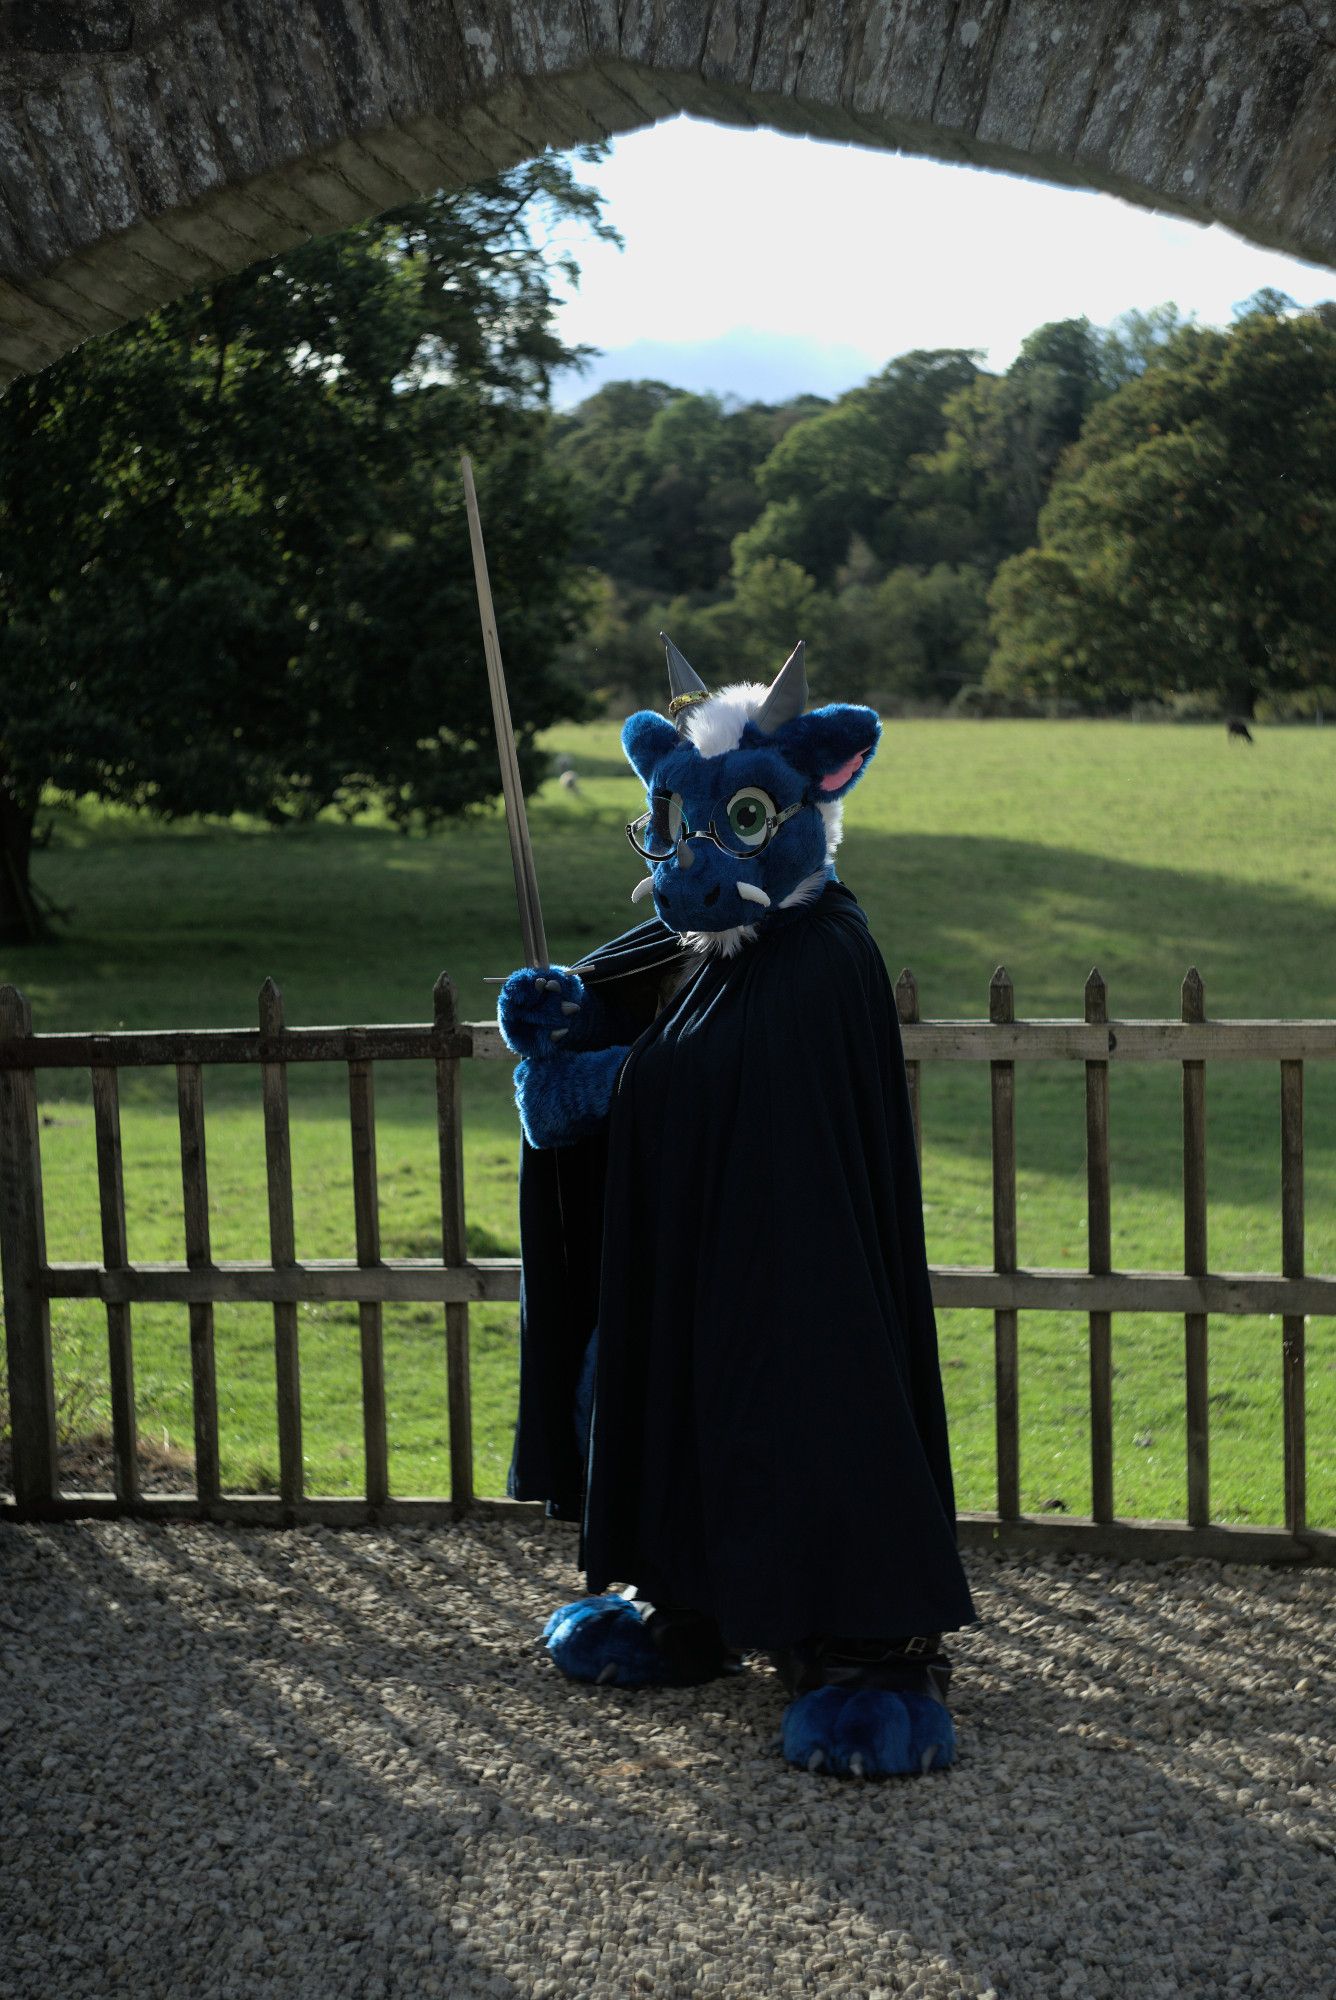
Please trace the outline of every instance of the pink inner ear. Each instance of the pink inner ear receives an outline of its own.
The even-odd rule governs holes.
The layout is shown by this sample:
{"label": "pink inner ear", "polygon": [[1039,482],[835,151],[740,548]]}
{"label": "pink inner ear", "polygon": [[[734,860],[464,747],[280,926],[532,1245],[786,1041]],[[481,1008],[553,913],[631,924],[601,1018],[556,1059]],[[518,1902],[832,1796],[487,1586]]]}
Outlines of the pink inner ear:
{"label": "pink inner ear", "polygon": [[821,779],[818,787],[819,791],[828,792],[838,790],[859,770],[864,760],[864,753],[856,753],[849,761]]}

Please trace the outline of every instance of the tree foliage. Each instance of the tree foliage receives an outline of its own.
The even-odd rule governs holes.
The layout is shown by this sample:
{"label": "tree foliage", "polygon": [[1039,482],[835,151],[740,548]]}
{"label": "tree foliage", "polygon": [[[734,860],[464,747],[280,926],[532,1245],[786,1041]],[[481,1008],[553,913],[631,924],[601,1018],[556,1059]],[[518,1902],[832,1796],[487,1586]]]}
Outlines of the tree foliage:
{"label": "tree foliage", "polygon": [[1336,332],[1323,313],[1290,314],[1287,301],[1263,297],[1228,332],[1182,328],[1150,366],[1095,408],[1065,460],[1039,521],[1039,544],[1002,565],[994,586],[996,648],[988,678],[999,689],[1105,705],[1176,694],[1208,694],[1236,713],[1250,717],[1259,698],[1336,679]]}
{"label": "tree foliage", "polygon": [[274,258],[79,352],[0,397],[0,936],[36,927],[26,879],[37,802],[50,785],[173,814],[251,810],[275,819],[377,801],[405,827],[462,811],[495,791],[496,769],[457,470],[461,444],[477,459],[494,590],[525,774],[535,776],[534,732],[593,696],[656,700],[666,628],[711,683],[772,675],[797,637],[809,638],[814,693],[886,702],[1125,705],[1148,697],[1214,702],[1248,715],[1262,696],[1318,700],[1336,681],[1336,306],[1300,312],[1280,293],[1257,294],[1230,331],[1201,330],[1168,305],[1097,328],[1081,318],[1039,326],[1000,375],[963,349],[913,351],[833,402],[805,395],[776,406],[681,392],[659,381],[613,382],[557,418],[545,408],[553,372],[574,360],[553,329],[553,258],[540,225],[569,219],[605,235],[597,197],[550,155],[491,183]]}
{"label": "tree foliage", "polygon": [[33,818],[45,786],[179,815],[247,810],[276,817],[379,799],[403,825],[458,812],[496,792],[497,772],[458,472],[460,447],[475,454],[494,593],[524,768],[534,776],[533,732],[582,703],[551,665],[579,618],[569,570],[571,480],[547,450],[545,401],[552,372],[574,358],[554,332],[551,261],[538,232],[546,220],[568,217],[600,230],[598,198],[550,155],[487,184],[393,212],[367,227],[307,243],[86,346],[0,397],[0,933],[31,934],[38,921],[26,884]]}
{"label": "tree foliage", "polygon": [[914,351],[891,362],[879,375],[832,406],[789,429],[760,468],[757,484],[767,506],[742,542],[747,559],[769,556],[796,561],[820,587],[829,587],[858,535],[884,566],[922,560],[926,553],[918,513],[907,493],[914,462],[942,445],[945,427],[943,405],[952,393],[976,379],[976,358],[963,350]]}
{"label": "tree foliage", "polygon": [[[1097,401],[1147,366],[1179,321],[1171,307],[1100,331],[1081,319],[1037,328],[1005,376],[986,375],[964,349],[917,351],[896,359],[870,381],[828,405],[812,399],[771,409],[674,392],[662,383],[613,383],[558,422],[557,447],[584,497],[586,523],[579,547],[590,568],[591,623],[568,655],[573,673],[593,688],[651,698],[661,676],[657,632],[663,628],[726,675],[773,670],[775,646],[808,636],[815,684],[903,701],[942,702],[979,679],[988,653],[986,587],[1000,560],[1030,543],[1056,467]],[[773,610],[761,606],[760,582],[774,591]]]}
{"label": "tree foliage", "polygon": [[984,373],[962,349],[909,353],[832,404],[772,411],[675,394],[662,384],[615,384],[562,421],[560,449],[590,503],[583,543],[597,613],[570,662],[587,685],[652,700],[662,677],[657,631],[668,628],[709,680],[769,670],[797,636],[810,638],[813,688],[889,702],[945,702],[979,696],[986,664],[991,696],[1003,705],[1069,703],[1115,708],[1143,698],[1192,699],[1249,713],[1261,694],[1317,701],[1334,684],[1332,486],[1335,479],[1336,306],[1300,313],[1280,293],[1249,300],[1231,331],[1202,331],[1170,305],[1128,313],[1101,330],[1082,317],[1037,327],[1004,374]]}
{"label": "tree foliage", "polygon": [[585,562],[614,577],[625,590],[662,596],[715,589],[730,571],[732,543],[758,516],[764,503],[756,485],[758,472],[788,428],[822,403],[808,396],[778,407],[725,403],[720,397],[686,394],[657,381],[611,382],[553,425],[557,457],[575,474],[584,504],[578,551]]}

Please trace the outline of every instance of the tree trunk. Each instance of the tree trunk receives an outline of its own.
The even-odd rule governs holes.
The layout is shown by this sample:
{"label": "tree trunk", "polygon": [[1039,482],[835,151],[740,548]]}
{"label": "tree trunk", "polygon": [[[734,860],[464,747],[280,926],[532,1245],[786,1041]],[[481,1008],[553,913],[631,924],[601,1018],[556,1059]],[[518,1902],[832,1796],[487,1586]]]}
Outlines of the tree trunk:
{"label": "tree trunk", "polygon": [[30,881],[30,868],[37,801],[16,797],[0,777],[0,944],[19,944],[36,942],[47,934],[47,924],[33,897]]}
{"label": "tree trunk", "polygon": [[1270,677],[1270,656],[1265,643],[1252,623],[1245,619],[1239,627],[1237,655],[1233,670],[1225,689],[1228,714],[1248,723],[1254,719],[1257,701],[1261,694],[1268,689]]}

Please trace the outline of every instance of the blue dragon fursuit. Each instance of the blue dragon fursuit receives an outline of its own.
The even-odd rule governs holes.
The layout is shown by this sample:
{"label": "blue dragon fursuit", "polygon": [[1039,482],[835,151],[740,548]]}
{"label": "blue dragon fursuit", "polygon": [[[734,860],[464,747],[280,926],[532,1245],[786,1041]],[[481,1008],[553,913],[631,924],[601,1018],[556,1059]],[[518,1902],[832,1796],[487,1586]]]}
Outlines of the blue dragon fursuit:
{"label": "blue dragon fursuit", "polygon": [[589,1595],[554,1612],[543,1637],[555,1668],[573,1680],[619,1688],[693,1686],[734,1670],[744,1654],[771,1661],[788,1692],[779,1741],[790,1764],[850,1779],[942,1770],[957,1756],[942,1638],[976,1618],[960,1559],[915,1143],[894,992],[862,909],[835,872],[845,800],[876,756],[882,727],[871,708],[837,703],[809,711],[801,644],[772,683],[708,689],[669,641],[669,714],[641,711],[624,725],[623,748],[644,790],[644,808],[625,830],[641,871],[631,901],[652,903],[653,917],[569,966],[528,966],[505,981],[497,1014],[513,1053],[521,1128],[521,1387],[509,1492],[580,1524],[579,1561]]}

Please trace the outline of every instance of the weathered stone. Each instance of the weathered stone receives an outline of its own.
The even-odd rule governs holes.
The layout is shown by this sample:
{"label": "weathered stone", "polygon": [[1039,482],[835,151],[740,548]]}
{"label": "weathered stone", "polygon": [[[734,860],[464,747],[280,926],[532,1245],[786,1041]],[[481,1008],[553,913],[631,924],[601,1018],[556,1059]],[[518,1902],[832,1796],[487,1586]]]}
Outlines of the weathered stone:
{"label": "weathered stone", "polygon": [[633,129],[677,112],[926,154],[1099,189],[1236,231],[1319,262],[1336,263],[1336,18],[1314,6],[1253,0],[741,0],[331,0],[146,0],[131,8],[103,0],[2,0],[0,15],[0,380],[53,358],[85,336],[309,234],[337,229],[416,195],[490,175],[543,148]]}
{"label": "weathered stone", "polygon": [[0,13],[0,47],[21,51],[65,55],[123,51],[129,47],[133,31],[133,8],[116,0],[11,0]]}

